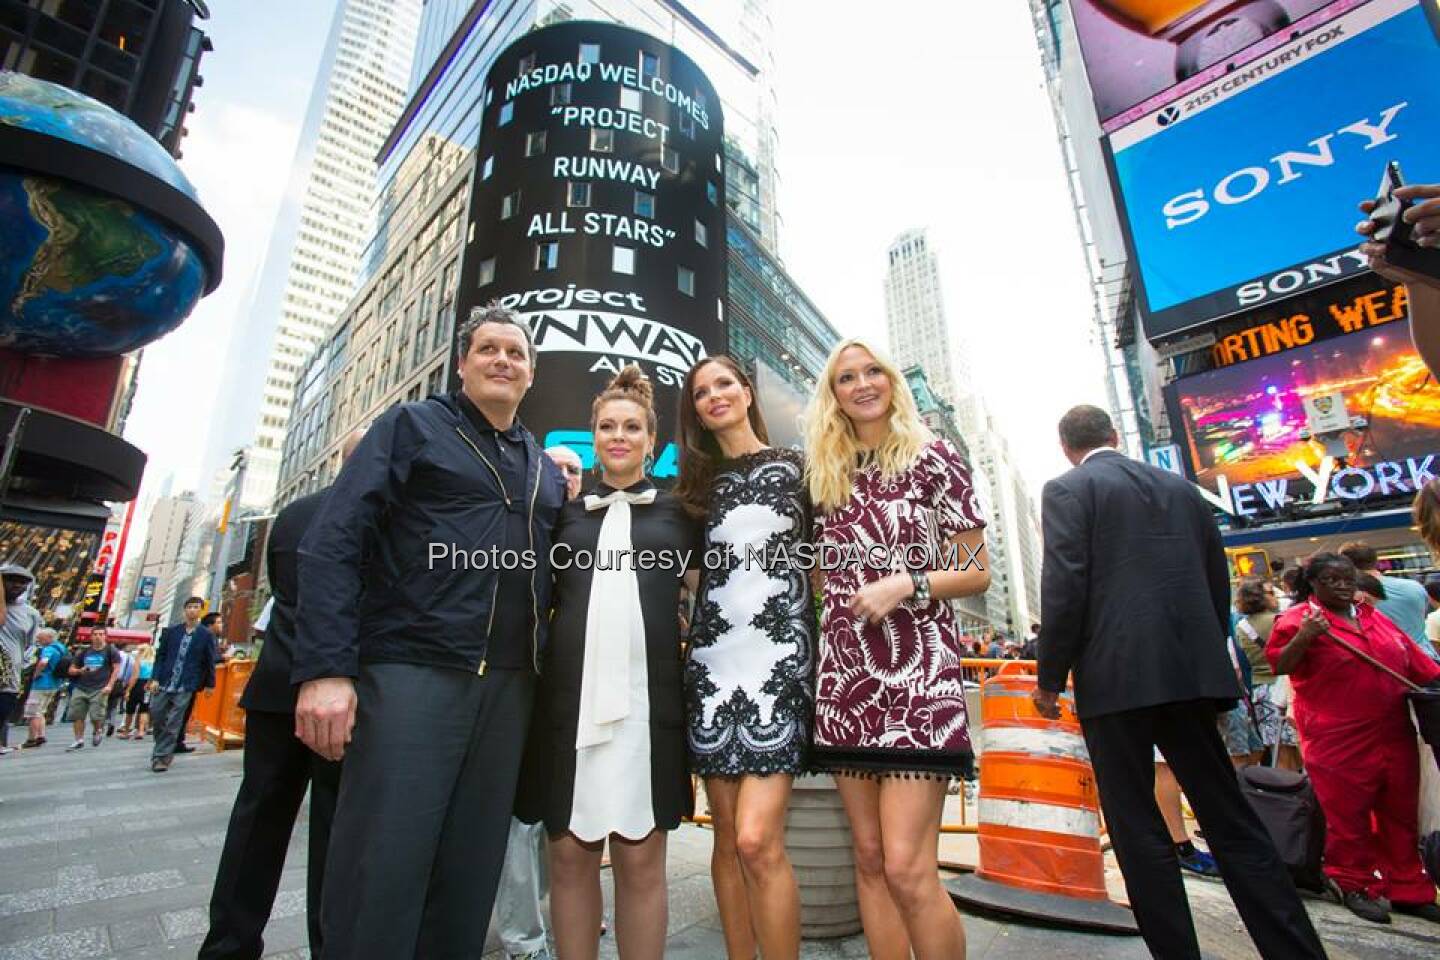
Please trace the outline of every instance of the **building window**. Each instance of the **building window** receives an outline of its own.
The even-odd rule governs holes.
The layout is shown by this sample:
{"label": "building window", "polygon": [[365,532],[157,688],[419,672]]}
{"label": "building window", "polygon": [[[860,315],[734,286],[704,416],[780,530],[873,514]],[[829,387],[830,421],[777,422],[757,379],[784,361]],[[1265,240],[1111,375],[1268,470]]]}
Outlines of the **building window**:
{"label": "building window", "polygon": [[678,152],[671,147],[662,145],[661,150],[661,163],[663,168],[667,171],[673,174],[678,174],[680,166],[680,161]]}
{"label": "building window", "polygon": [[516,191],[503,197],[501,206],[500,219],[505,220],[514,216],[518,211],[520,200],[520,191]]}
{"label": "building window", "polygon": [[487,156],[484,161],[482,171],[482,180],[487,180],[492,176],[493,170],[493,156]]}
{"label": "building window", "polygon": [[682,134],[693,139],[695,136],[695,122],[693,118],[690,114],[682,114],[679,123],[679,129]]}
{"label": "building window", "polygon": [[635,190],[633,209],[635,215],[653,219],[655,215],[655,196],[645,191]]}
{"label": "building window", "polygon": [[584,64],[599,64],[601,56],[601,48],[599,44],[593,43],[580,43],[579,50],[578,62]]}
{"label": "building window", "polygon": [[545,131],[536,131],[527,134],[525,148],[525,156],[529,157],[540,154],[545,152],[547,135]]}
{"label": "building window", "polygon": [[591,185],[587,182],[569,182],[567,186],[567,205],[571,207],[589,207],[591,199]]}
{"label": "building window", "polygon": [[558,262],[559,242],[541,242],[536,245],[535,268],[538,271],[554,270],[558,268]]}
{"label": "building window", "polygon": [[696,243],[702,247],[708,247],[708,232],[706,226],[698,219],[694,221],[694,235]]}
{"label": "building window", "polygon": [[508,101],[501,106],[499,113],[498,126],[502,127],[510,123],[513,118],[514,106],[512,101]]}
{"label": "building window", "polygon": [[717,321],[723,322],[724,318],[724,301],[718,297],[716,301],[717,309]]}
{"label": "building window", "polygon": [[491,257],[482,261],[479,265],[477,285],[483,287],[493,282],[495,278],[496,264],[496,257]]}
{"label": "building window", "polygon": [[612,270],[617,273],[633,275],[635,264],[635,252],[633,248],[616,245],[612,249]]}
{"label": "building window", "polygon": [[530,53],[523,57],[519,62],[517,69],[518,74],[527,74],[535,68],[536,62],[536,53]]}
{"label": "building window", "polygon": [[551,89],[550,102],[552,106],[558,106],[569,105],[572,101],[573,90],[571,83],[566,82],[554,85]]}
{"label": "building window", "polygon": [[714,155],[714,163],[717,172],[723,173],[723,166],[721,157],[719,153]]}
{"label": "building window", "polygon": [[621,109],[633,112],[639,112],[642,108],[642,97],[640,91],[633,88],[625,87],[621,87],[620,93],[619,104]]}
{"label": "building window", "polygon": [[695,293],[695,277],[694,270],[681,266],[677,268],[677,285],[679,290],[684,294],[693,297]]}
{"label": "building window", "polygon": [[614,146],[614,130],[595,128],[591,130],[590,149],[594,152],[613,152]]}
{"label": "building window", "polygon": [[706,186],[707,198],[712,205],[718,205],[718,190],[714,182],[707,182]]}
{"label": "building window", "polygon": [[642,81],[647,81],[658,76],[659,72],[659,60],[657,56],[653,54],[641,51],[640,56],[640,70]]}

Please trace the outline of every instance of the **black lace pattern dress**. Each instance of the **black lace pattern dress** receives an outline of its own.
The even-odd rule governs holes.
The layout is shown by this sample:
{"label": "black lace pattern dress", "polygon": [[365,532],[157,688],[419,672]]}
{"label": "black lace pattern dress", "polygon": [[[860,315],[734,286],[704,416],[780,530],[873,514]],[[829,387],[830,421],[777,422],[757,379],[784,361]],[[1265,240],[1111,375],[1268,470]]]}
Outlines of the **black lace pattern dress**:
{"label": "black lace pattern dress", "polygon": [[797,451],[771,448],[719,463],[711,490],[710,510],[705,522],[705,549],[684,677],[690,769],[704,777],[804,773],[807,765],[814,701],[813,672],[816,619],[808,573],[797,548],[808,543],[812,521],[802,457]]}

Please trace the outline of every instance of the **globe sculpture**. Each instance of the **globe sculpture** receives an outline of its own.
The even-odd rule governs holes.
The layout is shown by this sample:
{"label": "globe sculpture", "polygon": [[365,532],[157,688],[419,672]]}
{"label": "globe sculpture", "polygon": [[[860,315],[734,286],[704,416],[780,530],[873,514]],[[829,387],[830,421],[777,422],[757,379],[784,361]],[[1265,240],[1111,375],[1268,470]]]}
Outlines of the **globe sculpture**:
{"label": "globe sculpture", "polygon": [[71,357],[107,357],[137,349],[175,329],[220,279],[219,231],[199,206],[197,195],[166,150],[132,121],[107,106],[67,88],[12,72],[0,72],[0,346],[28,354]]}

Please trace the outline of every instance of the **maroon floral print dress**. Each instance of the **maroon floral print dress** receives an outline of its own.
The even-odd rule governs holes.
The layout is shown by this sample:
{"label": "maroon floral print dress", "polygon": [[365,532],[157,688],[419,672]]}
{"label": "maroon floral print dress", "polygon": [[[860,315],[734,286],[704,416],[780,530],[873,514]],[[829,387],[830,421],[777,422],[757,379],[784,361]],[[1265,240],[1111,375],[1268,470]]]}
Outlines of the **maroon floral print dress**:
{"label": "maroon floral print dress", "polygon": [[[812,766],[819,772],[879,775],[911,773],[944,778],[970,773],[973,757],[964,697],[959,636],[950,601],[936,599],[919,606],[907,600],[876,625],[854,615],[846,605],[861,587],[908,567],[934,569],[943,546],[958,533],[986,525],[967,465],[949,441],[932,440],[905,471],[886,478],[874,464],[861,467],[854,474],[852,499],[841,508],[816,517],[816,537],[824,573]],[[957,547],[960,563],[970,559],[964,549]]]}

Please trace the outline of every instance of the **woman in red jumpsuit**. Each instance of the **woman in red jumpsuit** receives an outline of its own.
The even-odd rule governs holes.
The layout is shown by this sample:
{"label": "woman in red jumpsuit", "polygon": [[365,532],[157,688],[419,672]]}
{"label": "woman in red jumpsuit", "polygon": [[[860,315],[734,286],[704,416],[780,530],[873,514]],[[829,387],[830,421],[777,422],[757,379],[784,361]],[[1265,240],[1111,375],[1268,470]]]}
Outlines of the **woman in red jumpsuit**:
{"label": "woman in red jumpsuit", "polygon": [[1338,637],[1421,686],[1440,678],[1440,669],[1387,618],[1368,603],[1355,605],[1357,570],[1339,554],[1323,553],[1314,555],[1299,577],[1296,603],[1276,620],[1264,652],[1277,673],[1290,674],[1294,693],[1293,711],[1305,765],[1326,818],[1325,872],[1342,890],[1345,905],[1361,918],[1386,924],[1391,919],[1379,898],[1389,897],[1394,910],[1440,923],[1435,887],[1425,875],[1417,852],[1419,774],[1417,740],[1401,683],[1359,659],[1325,635]]}

